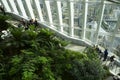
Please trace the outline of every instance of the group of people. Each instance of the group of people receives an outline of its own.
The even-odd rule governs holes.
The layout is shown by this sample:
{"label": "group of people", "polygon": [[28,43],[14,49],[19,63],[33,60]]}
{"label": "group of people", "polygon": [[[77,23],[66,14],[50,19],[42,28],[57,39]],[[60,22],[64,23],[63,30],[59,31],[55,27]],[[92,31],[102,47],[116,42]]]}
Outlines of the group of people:
{"label": "group of people", "polygon": [[28,29],[30,25],[34,25],[36,28],[38,26],[38,22],[37,19],[31,19],[28,21],[27,21],[22,18],[20,21],[20,24],[19,22],[18,27],[23,27],[21,26],[25,27],[25,31],[26,30]]}
{"label": "group of people", "polygon": [[[103,52],[102,52],[100,48],[97,46],[95,46],[95,48],[98,53],[100,57],[101,60],[103,57],[103,61],[106,61],[108,58],[108,53],[109,55],[107,47]],[[109,57],[110,62],[110,66],[113,66],[115,57],[114,55],[113,55]]]}

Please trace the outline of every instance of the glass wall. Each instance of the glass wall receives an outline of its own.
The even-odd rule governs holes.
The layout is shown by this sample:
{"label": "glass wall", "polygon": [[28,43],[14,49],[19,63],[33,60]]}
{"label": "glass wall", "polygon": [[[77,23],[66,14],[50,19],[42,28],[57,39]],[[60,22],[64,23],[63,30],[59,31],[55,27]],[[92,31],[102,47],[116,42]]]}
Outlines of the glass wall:
{"label": "glass wall", "polygon": [[42,11],[44,22],[45,20],[45,23],[49,24],[48,15],[47,14],[46,7],[44,1],[45,0],[40,0],[40,6]]}
{"label": "glass wall", "polygon": [[[85,38],[88,40],[89,40],[94,43],[95,41],[95,37],[96,35],[95,36],[97,28],[98,27],[100,22],[100,18],[97,17],[100,17],[101,4],[102,6],[101,2],[97,2],[94,0],[93,0],[94,2],[91,1],[89,2],[88,3],[87,18],[86,27],[86,34]],[[86,2],[86,4],[87,4],[87,3]]]}
{"label": "glass wall", "polygon": [[84,14],[83,16],[84,12],[84,5],[82,3],[84,2],[81,0],[74,2],[74,37],[79,38],[81,38],[82,34],[81,36],[82,32],[83,22],[83,18]]}
{"label": "glass wall", "polygon": [[113,32],[116,26],[117,20],[118,20],[118,16],[120,13],[119,6],[118,6],[114,4],[105,4],[104,17],[103,16],[102,28],[106,30],[108,32]]}
{"label": "glass wall", "polygon": [[16,0],[14,0],[16,7],[19,13],[19,15],[23,16],[22,13],[22,12],[19,7],[19,6]]}
{"label": "glass wall", "polygon": [[62,1],[61,4],[62,9],[62,13],[63,25],[63,32],[68,35],[69,35],[69,27],[70,29],[69,24],[69,5],[67,4],[70,4],[66,1]]}
{"label": "glass wall", "polygon": [[[120,9],[119,5],[117,5],[113,3],[105,3],[105,7],[102,21],[101,26],[101,28],[99,32],[98,42],[101,46],[101,43],[103,47],[107,47],[108,48],[112,51],[116,50],[114,49],[117,48],[119,40],[120,40],[120,38],[116,37],[116,35],[119,35],[119,31],[120,27],[119,29],[118,19],[120,15]],[[101,36],[103,37],[100,37]]]}
{"label": "glass wall", "polygon": [[58,15],[57,10],[57,6],[56,1],[53,1],[51,0],[50,3],[51,10],[53,22],[54,28],[59,29],[59,28],[58,25],[59,27]]}
{"label": "glass wall", "polygon": [[[63,34],[76,39],[83,39],[84,41],[88,41],[92,43],[98,42],[98,44],[104,47],[109,47],[114,48],[112,47],[117,47],[116,43],[119,42],[119,39],[116,39],[120,37],[120,26],[118,19],[120,15],[120,7],[119,5],[114,3],[110,3],[109,1],[102,2],[103,0],[64,0],[24,0],[0,0],[0,1],[5,8],[6,11],[9,12],[13,12],[18,11],[19,15],[23,17],[23,16],[27,16],[28,19],[32,17],[39,18],[39,20],[43,21],[45,21],[41,23],[43,23],[49,27]],[[14,2],[16,8],[12,8],[14,7],[10,4],[14,4],[11,2]],[[39,10],[41,8],[40,12],[43,14],[39,13]],[[21,3],[19,4],[18,2],[20,1]],[[37,4],[38,1],[41,2]],[[41,20],[41,15],[43,19]],[[36,7],[35,3],[38,6]],[[37,7],[38,7],[39,4],[39,9]],[[22,6],[20,5],[23,4]],[[22,10],[24,9],[25,11]],[[32,9],[31,7],[32,5]]]}

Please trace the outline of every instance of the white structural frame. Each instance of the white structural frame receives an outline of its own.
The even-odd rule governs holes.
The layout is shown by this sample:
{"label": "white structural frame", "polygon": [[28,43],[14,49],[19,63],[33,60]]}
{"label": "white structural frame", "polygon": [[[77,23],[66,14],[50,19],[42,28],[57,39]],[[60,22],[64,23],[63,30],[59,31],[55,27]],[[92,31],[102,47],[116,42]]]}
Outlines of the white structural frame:
{"label": "white structural frame", "polygon": [[84,0],[83,2],[84,6],[84,13],[83,11],[84,18],[83,16],[84,20],[83,18],[83,24],[82,35],[82,39],[85,40],[86,32],[86,27],[87,19],[88,7],[88,0]]}
{"label": "white structural frame", "polygon": [[21,0],[16,0],[17,5],[16,3],[17,6],[18,4],[18,7],[20,10],[22,14],[22,16],[26,17],[24,18],[28,18],[28,17],[25,10]]}
{"label": "white structural frame", "polygon": [[[100,11],[98,15],[98,17],[97,20],[99,20],[98,22],[98,26],[96,30],[96,33],[95,33],[95,40],[96,42],[95,42],[96,45],[98,42],[99,31],[102,23],[102,24],[103,16],[104,15],[105,3],[104,3],[104,0],[101,1],[101,5],[100,5],[101,7],[100,7]],[[100,20],[99,19],[100,19]]]}
{"label": "white structural frame", "polygon": [[61,1],[56,1],[57,7],[58,20],[59,21],[60,31],[63,32],[63,27],[62,14],[62,10],[61,5]]}
{"label": "white structural frame", "polygon": [[27,6],[26,10],[30,17],[30,18],[35,19],[35,18],[32,7],[30,1],[31,0],[25,0],[26,8]]}
{"label": "white structural frame", "polygon": [[41,9],[39,0],[33,0],[34,4],[35,4],[35,8],[36,8],[39,19],[41,22],[44,22],[43,17],[42,10]]}
{"label": "white structural frame", "polygon": [[5,0],[0,0],[2,4],[5,8],[5,9],[7,12],[11,12],[11,10],[9,6],[7,1]]}
{"label": "white structural frame", "polygon": [[69,20],[70,32],[70,36],[73,37],[74,37],[74,4],[73,0],[71,0],[68,2],[69,6]]}
{"label": "white structural frame", "polygon": [[8,2],[9,2],[12,9],[11,10],[13,9],[13,12],[17,14],[19,14],[15,4],[14,0],[8,0]]}
{"label": "white structural frame", "polygon": [[50,23],[50,26],[53,26],[53,23],[51,10],[50,5],[50,1],[45,0],[44,2],[47,14],[49,23]]}

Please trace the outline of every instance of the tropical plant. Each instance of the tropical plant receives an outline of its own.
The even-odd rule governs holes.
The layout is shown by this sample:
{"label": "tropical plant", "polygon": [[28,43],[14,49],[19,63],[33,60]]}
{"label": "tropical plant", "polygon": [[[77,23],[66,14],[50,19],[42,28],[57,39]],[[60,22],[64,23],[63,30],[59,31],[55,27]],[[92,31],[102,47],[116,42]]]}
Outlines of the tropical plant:
{"label": "tropical plant", "polygon": [[10,19],[10,18],[11,17],[7,16],[0,14],[0,32],[3,30],[5,30],[10,26],[12,25],[6,22],[6,21]]}
{"label": "tropical plant", "polygon": [[96,53],[93,53],[93,50],[90,49],[84,53],[81,53],[69,50],[67,50],[63,47],[67,44],[67,42],[59,38],[52,32],[48,29],[43,28],[39,30],[34,28],[34,26],[29,26],[31,27],[27,30],[22,29],[24,28],[14,28],[16,27],[9,28],[10,34],[9,33],[10,36],[9,37],[5,37],[0,43],[0,53],[1,51],[0,58],[0,72],[1,70],[0,76],[1,80],[88,80],[89,77],[89,80],[101,80],[103,76],[102,71],[103,73],[103,67],[102,69],[101,63],[97,57]]}

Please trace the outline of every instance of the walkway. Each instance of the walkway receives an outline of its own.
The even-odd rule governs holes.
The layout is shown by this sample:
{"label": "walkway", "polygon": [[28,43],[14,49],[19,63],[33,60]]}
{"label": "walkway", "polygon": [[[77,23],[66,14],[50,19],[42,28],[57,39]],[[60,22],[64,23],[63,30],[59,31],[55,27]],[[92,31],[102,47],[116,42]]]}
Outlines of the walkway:
{"label": "walkway", "polygon": [[[109,60],[105,61],[102,61],[102,65],[105,65],[109,67],[110,74],[111,73],[114,75],[118,75],[116,74],[120,73],[120,61],[119,61],[117,56],[116,55],[115,63],[113,67],[109,66],[110,61]],[[64,48],[72,50],[74,51],[83,52],[85,48],[86,47],[82,46],[75,44],[70,44]],[[112,76],[111,76],[106,79],[107,80],[113,80]],[[109,52],[109,56],[108,54],[109,57],[114,54]],[[103,48],[99,48],[102,49],[103,52],[105,50]]]}

